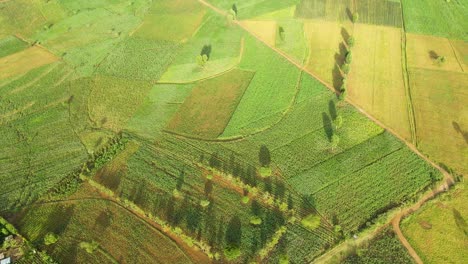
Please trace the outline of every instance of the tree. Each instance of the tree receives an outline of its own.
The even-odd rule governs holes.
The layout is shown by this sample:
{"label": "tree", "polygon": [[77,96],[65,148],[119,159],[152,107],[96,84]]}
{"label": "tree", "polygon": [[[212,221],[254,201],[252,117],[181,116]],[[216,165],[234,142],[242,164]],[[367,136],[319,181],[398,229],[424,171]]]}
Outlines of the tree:
{"label": "tree", "polygon": [[342,65],[341,69],[343,72],[343,73],[347,75],[350,71],[350,65],[346,63]]}
{"label": "tree", "polygon": [[348,51],[345,58],[345,61],[347,64],[351,64],[352,60],[352,52],[350,51]]}
{"label": "tree", "polygon": [[200,67],[204,68],[208,60],[208,56],[205,54],[201,55],[198,55],[197,58],[197,63]]}
{"label": "tree", "polygon": [[271,162],[271,158],[269,150],[265,145],[263,145],[260,147],[259,156],[259,161],[261,166],[263,167],[267,167],[269,166]]}
{"label": "tree", "polygon": [[235,259],[240,256],[240,249],[242,234],[241,226],[241,222],[238,216],[233,216],[235,217],[232,217],[227,227],[225,236],[226,246],[225,250],[224,251],[225,255],[228,260],[232,260]]}
{"label": "tree", "polygon": [[90,254],[92,254],[99,246],[99,245],[96,241],[92,241],[90,242],[80,242],[79,246],[83,249]]}
{"label": "tree", "polygon": [[359,15],[358,12],[354,12],[356,13],[353,13],[352,18],[353,23],[357,23],[359,19]]}
{"label": "tree", "polygon": [[339,136],[335,134],[333,134],[331,140],[331,149],[334,150],[337,148],[340,140]]}
{"label": "tree", "polygon": [[436,60],[439,65],[441,65],[446,62],[446,57],[444,56],[438,56]]}
{"label": "tree", "polygon": [[351,48],[354,46],[355,42],[355,40],[353,36],[350,36],[347,41],[348,46]]}
{"label": "tree", "polygon": [[58,240],[58,238],[56,234],[52,233],[47,233],[44,238],[44,244],[46,245],[50,245],[56,243]]}
{"label": "tree", "polygon": [[237,17],[238,10],[236,4],[233,4],[231,10],[232,8],[232,10],[235,14]]}
{"label": "tree", "polygon": [[343,123],[343,119],[341,115],[338,115],[334,121],[335,128],[336,130],[340,128],[341,128],[341,127]]}

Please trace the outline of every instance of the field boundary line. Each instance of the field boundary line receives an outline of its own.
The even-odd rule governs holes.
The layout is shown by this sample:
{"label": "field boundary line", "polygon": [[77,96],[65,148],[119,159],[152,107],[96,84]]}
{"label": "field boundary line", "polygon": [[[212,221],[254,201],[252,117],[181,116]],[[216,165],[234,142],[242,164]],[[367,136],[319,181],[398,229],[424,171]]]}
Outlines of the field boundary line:
{"label": "field boundary line", "polygon": [[457,52],[456,52],[454,47],[450,39],[447,39],[451,47],[452,51],[454,54],[456,60],[458,64],[459,65],[462,72],[465,72],[463,67],[461,63],[459,58],[458,57]]}
{"label": "field boundary line", "polygon": [[412,140],[411,140],[413,145],[417,146],[417,137],[416,124],[416,120],[413,102],[411,94],[411,88],[409,79],[410,75],[408,71],[407,46],[406,27],[404,16],[404,12],[402,4],[400,2],[401,18],[402,22],[401,37],[402,68],[404,81],[405,90],[407,105],[408,116]]}

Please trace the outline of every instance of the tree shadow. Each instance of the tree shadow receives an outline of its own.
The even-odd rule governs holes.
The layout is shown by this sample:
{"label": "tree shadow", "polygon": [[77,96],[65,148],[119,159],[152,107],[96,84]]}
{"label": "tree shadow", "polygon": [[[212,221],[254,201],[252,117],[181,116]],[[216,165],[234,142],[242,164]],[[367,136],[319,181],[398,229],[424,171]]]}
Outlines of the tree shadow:
{"label": "tree shadow", "polygon": [[353,15],[350,9],[348,8],[350,7],[346,7],[346,14],[350,21],[353,21]]}
{"label": "tree shadow", "polygon": [[452,124],[455,130],[462,135],[466,143],[468,144],[468,131],[466,131],[462,130],[458,122],[453,121]]}
{"label": "tree shadow", "polygon": [[427,53],[429,53],[429,57],[434,60],[435,60],[440,56],[433,50],[432,50]]}
{"label": "tree shadow", "polygon": [[112,224],[113,216],[112,212],[109,210],[105,210],[107,211],[102,211],[96,219],[95,222],[95,227],[98,227],[101,231],[104,230],[105,230]]}
{"label": "tree shadow", "polygon": [[468,236],[468,225],[466,221],[463,217],[459,211],[454,208],[453,209],[453,213],[454,219],[458,228],[466,235],[464,236]]}
{"label": "tree shadow", "polygon": [[350,37],[350,35],[348,31],[343,27],[341,29],[341,33],[343,40],[343,41],[347,43],[347,42]]}
{"label": "tree shadow", "polygon": [[337,117],[337,112],[335,102],[332,100],[330,100],[329,103],[329,113],[332,120],[335,120]]}
{"label": "tree shadow", "polygon": [[330,118],[324,111],[322,114],[323,126],[325,133],[325,134],[330,142],[333,134],[333,132],[332,123]]}
{"label": "tree shadow", "polygon": [[339,52],[334,54],[336,55],[334,57],[335,61],[335,65],[332,71],[333,82],[333,86],[336,91],[339,92],[341,87],[343,83],[343,75],[340,66],[343,65],[347,51],[347,49],[343,41],[339,45]]}
{"label": "tree shadow", "polygon": [[206,55],[209,61],[210,58],[210,54],[211,55],[212,48],[211,44],[207,45],[204,45],[201,51],[200,55],[203,55],[201,56]]}

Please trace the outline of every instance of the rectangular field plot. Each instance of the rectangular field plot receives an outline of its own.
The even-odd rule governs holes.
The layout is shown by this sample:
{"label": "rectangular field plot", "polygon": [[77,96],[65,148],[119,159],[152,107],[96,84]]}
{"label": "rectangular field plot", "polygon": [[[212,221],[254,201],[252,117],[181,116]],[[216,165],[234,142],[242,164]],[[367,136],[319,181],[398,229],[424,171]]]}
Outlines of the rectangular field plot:
{"label": "rectangular field plot", "polygon": [[0,58],[7,56],[20,51],[28,47],[28,43],[25,42],[21,40],[14,36],[9,36],[2,39],[0,39]]}
{"label": "rectangular field plot", "polygon": [[91,120],[98,126],[112,130],[116,132],[121,130],[143,102],[145,97],[151,89],[151,83],[146,81],[133,81],[125,79],[103,76],[99,76],[94,78],[93,82],[90,84],[93,86],[88,103],[89,115]]}
{"label": "rectangular field plot", "polygon": [[[57,243],[50,247],[45,248],[48,254],[61,263],[111,263],[124,262],[129,263],[133,262],[146,263],[158,262],[183,263],[192,263],[191,259],[168,237],[155,228],[116,203],[97,197],[88,198],[84,197],[74,201],[54,202],[34,206],[24,211],[17,220],[17,225],[21,233],[25,234],[26,238],[34,243],[43,243],[45,235],[50,232],[60,237]],[[94,241],[99,245],[91,255],[82,247],[83,243],[90,243]]]}
{"label": "rectangular field plot", "polygon": [[319,76],[324,81],[327,83],[332,84],[335,89],[340,89],[342,76],[339,67],[343,63],[346,53],[346,48],[344,44],[345,38],[349,34],[347,29],[340,23],[321,20],[304,21],[304,29],[306,38],[308,43],[309,55],[306,66],[310,70]]}
{"label": "rectangular field plot", "polygon": [[346,232],[354,232],[365,224],[367,220],[375,217],[376,215],[400,204],[413,195],[430,184],[431,175],[441,178],[440,173],[427,164],[407,148],[403,148],[389,154],[361,169],[356,170],[348,175],[343,175],[339,177],[332,183],[312,195],[318,210],[326,215],[331,219],[336,216],[338,222]]}
{"label": "rectangular field plot", "polygon": [[355,12],[359,13],[359,18],[358,22],[368,24],[383,25],[395,27],[401,27],[402,22],[401,15],[401,6],[399,1],[385,0],[358,0],[354,1],[350,0],[303,0],[297,5],[296,12],[296,17],[310,19],[320,19],[338,22],[351,21],[352,17]]}
{"label": "rectangular field plot", "polygon": [[23,74],[31,70],[47,64],[53,63],[59,59],[56,56],[42,48],[35,46],[29,48],[24,50],[2,58],[0,58],[0,80],[6,78],[17,75]]}
{"label": "rectangular field plot", "polygon": [[252,37],[246,37],[245,42],[245,51],[240,66],[243,69],[256,72],[251,82],[225,130],[221,137],[237,136],[241,134],[250,133],[269,126],[278,120],[283,112],[292,104],[295,95],[297,91],[300,75],[300,70],[260,42]]}
{"label": "rectangular field plot", "polygon": [[[466,67],[463,59],[468,53],[464,52],[467,49],[468,45],[462,41],[455,42],[458,49],[455,49],[455,45],[453,45],[451,40],[445,38],[432,36],[411,34],[407,34],[407,49],[408,67],[411,67],[424,69],[443,70],[448,71],[463,72],[463,67]],[[436,60],[440,56],[445,56],[445,62],[441,63]]]}
{"label": "rectangular field plot", "polygon": [[166,0],[154,2],[148,13],[144,18],[143,23],[134,34],[134,35],[138,37],[156,40],[181,41],[186,41],[196,30],[202,22],[206,12],[206,9],[197,0],[184,0],[180,1]]}
{"label": "rectangular field plot", "polygon": [[134,37],[130,37],[121,42],[116,46],[99,66],[96,72],[106,75],[136,80],[151,80],[155,81],[159,79],[170,65],[180,47],[177,43],[169,41],[156,41]]}
{"label": "rectangular field plot", "polygon": [[239,70],[235,69],[218,77],[200,82],[196,85],[191,94],[184,102],[168,124],[167,129],[174,132],[179,133],[206,138],[215,138],[222,134],[231,117],[240,101],[254,74],[253,72]]}
{"label": "rectangular field plot", "polygon": [[353,46],[353,60],[351,66],[351,71],[348,79],[349,83],[348,94],[351,99],[370,114],[394,130],[400,135],[406,139],[411,140],[412,136],[410,128],[410,118],[408,110],[408,104],[403,75],[402,57],[401,48],[401,33],[399,29],[388,27],[356,24],[354,36],[356,40],[355,48]]}
{"label": "rectangular field plot", "polygon": [[401,0],[403,6],[405,25],[407,32],[446,37],[452,39],[468,40],[468,35],[466,31],[468,27],[468,20],[466,19],[466,15],[468,8],[468,1],[462,0],[440,1],[414,0]]}
{"label": "rectangular field plot", "polygon": [[468,172],[468,150],[467,146],[468,142],[468,109],[465,104],[468,100],[468,92],[466,88],[468,85],[468,75],[464,73],[417,69],[411,69],[410,74],[411,94],[414,107],[416,122],[416,130],[418,142],[418,148],[436,162],[441,162],[450,167],[463,174]]}
{"label": "rectangular field plot", "polygon": [[453,263],[462,263],[466,261],[466,212],[468,212],[468,190],[467,192],[468,184],[465,182],[460,184],[448,194],[427,204],[409,218],[405,219],[402,225],[402,230],[405,236],[425,263],[442,263],[448,260],[453,261]]}

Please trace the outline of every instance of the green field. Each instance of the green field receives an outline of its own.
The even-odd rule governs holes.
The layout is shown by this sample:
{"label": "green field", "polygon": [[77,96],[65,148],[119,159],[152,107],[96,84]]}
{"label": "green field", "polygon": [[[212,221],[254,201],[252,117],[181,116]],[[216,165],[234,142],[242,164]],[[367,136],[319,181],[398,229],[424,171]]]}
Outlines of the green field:
{"label": "green field", "polygon": [[468,9],[468,3],[462,0],[444,1],[405,0],[401,0],[403,7],[406,29],[408,32],[445,37],[467,41],[466,29],[468,26],[468,22],[466,19],[466,12]]}
{"label": "green field", "polygon": [[461,182],[449,192],[426,203],[423,199],[453,178],[460,182],[467,170],[467,58],[465,1],[352,0],[255,0],[234,2],[225,0],[0,0],[0,199],[0,255],[12,256],[15,263],[311,263],[329,260],[333,263],[412,263],[416,255],[407,252],[398,231],[397,221],[408,208],[422,204],[421,210],[410,212],[401,225],[405,237],[426,263],[463,262],[466,227],[466,193]]}

